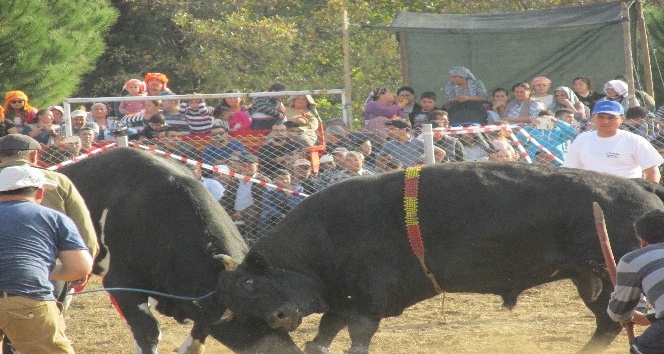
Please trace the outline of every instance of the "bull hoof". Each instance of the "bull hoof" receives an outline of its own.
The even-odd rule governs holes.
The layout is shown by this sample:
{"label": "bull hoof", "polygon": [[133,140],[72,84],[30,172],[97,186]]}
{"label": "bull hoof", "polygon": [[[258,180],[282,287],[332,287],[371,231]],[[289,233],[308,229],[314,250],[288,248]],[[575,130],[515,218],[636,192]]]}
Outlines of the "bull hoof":
{"label": "bull hoof", "polygon": [[345,353],[350,354],[367,354],[369,353],[369,349],[368,346],[356,346],[349,348],[349,350]]}
{"label": "bull hoof", "polygon": [[325,347],[320,345],[318,345],[311,341],[305,343],[304,353],[307,354],[327,354],[331,353],[329,347]]}

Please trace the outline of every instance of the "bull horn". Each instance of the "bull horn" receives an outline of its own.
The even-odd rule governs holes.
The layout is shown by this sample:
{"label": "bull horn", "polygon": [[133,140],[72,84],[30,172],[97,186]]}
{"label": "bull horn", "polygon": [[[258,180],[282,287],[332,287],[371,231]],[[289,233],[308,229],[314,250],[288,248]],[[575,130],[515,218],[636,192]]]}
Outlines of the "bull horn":
{"label": "bull horn", "polygon": [[234,314],[233,313],[230,309],[226,309],[224,313],[219,320],[229,322],[234,318]]}
{"label": "bull horn", "polygon": [[237,265],[233,258],[227,255],[223,254],[217,254],[213,256],[213,258],[223,263],[227,271],[231,271],[236,269]]}

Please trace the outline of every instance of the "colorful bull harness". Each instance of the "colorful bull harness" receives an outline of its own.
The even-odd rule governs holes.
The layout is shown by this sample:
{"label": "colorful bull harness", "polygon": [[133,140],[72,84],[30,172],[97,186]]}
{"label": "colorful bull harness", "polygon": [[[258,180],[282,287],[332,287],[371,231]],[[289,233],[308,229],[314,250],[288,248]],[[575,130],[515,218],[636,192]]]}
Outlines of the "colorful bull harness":
{"label": "colorful bull harness", "polygon": [[443,293],[442,289],[436,280],[434,275],[428,268],[425,262],[424,255],[425,251],[419,224],[418,212],[419,179],[421,166],[410,167],[405,170],[404,191],[404,198],[405,220],[408,237],[410,245],[414,254],[418,259],[424,274],[428,277],[438,294]]}

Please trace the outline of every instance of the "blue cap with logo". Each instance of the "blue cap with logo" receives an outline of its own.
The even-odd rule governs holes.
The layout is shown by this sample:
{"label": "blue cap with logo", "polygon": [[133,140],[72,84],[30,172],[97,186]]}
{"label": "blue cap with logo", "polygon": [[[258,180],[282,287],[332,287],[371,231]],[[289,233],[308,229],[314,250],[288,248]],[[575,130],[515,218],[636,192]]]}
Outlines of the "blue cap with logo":
{"label": "blue cap with logo", "polygon": [[606,100],[602,101],[598,101],[595,105],[593,109],[592,114],[598,114],[602,113],[616,115],[624,115],[624,109],[622,105],[618,102]]}

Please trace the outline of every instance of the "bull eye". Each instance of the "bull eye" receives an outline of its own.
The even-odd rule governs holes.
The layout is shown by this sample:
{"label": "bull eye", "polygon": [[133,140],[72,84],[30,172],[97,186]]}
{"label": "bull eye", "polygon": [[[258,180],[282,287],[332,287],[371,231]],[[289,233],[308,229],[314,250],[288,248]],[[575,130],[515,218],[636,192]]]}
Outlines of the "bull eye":
{"label": "bull eye", "polygon": [[244,280],[243,287],[248,291],[254,291],[254,281],[253,279],[249,279],[245,281]]}

